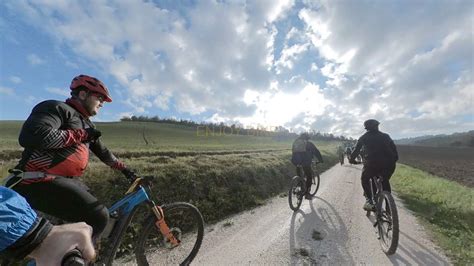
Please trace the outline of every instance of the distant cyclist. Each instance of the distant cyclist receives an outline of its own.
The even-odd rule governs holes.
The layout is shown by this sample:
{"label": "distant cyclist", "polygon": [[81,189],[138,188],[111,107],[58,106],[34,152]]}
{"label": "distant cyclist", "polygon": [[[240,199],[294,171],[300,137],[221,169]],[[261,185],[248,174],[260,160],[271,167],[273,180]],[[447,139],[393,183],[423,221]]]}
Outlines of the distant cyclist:
{"label": "distant cyclist", "polygon": [[134,174],[105,147],[100,140],[101,133],[89,119],[98,113],[104,103],[112,101],[107,87],[100,81],[93,77],[85,75],[79,75],[72,80],[70,87],[71,97],[64,102],[52,100],[47,100],[36,105],[22,127],[19,138],[20,145],[24,147],[21,160],[16,167],[17,173],[11,176],[6,186],[12,186],[18,179],[22,180],[12,188],[25,197],[33,208],[40,211],[70,222],[85,222],[92,226],[94,238],[98,237],[107,225],[109,216],[107,208],[94,197],[83,184],[72,178],[83,175],[88,163],[90,150],[104,163],[114,169],[120,170],[128,179],[134,179]]}
{"label": "distant cyclist", "polygon": [[359,138],[355,148],[351,155],[350,163],[355,164],[357,156],[358,156],[362,148],[364,149],[363,159],[364,165],[361,176],[361,181],[364,192],[366,198],[366,202],[363,207],[364,210],[372,210],[374,207],[370,186],[370,179],[377,175],[383,176],[382,186],[385,191],[391,192],[389,180],[395,170],[398,153],[395,144],[388,134],[379,131],[378,127],[380,123],[376,120],[370,119],[364,122],[364,126],[367,132]]}
{"label": "distant cyclist", "polygon": [[14,191],[5,187],[0,186],[0,257],[3,265],[7,265],[13,261],[19,261],[26,257],[34,259],[37,266],[42,266],[59,265],[66,254],[75,248],[80,251],[83,259],[87,262],[93,260],[95,256],[95,251],[91,240],[92,228],[83,222],[56,226],[52,226],[47,220],[37,215],[23,197]]}
{"label": "distant cyclist", "polygon": [[345,153],[348,159],[350,159],[350,156],[352,152],[352,150],[350,146],[347,146],[345,150]]}
{"label": "distant cyclist", "polygon": [[300,171],[298,164],[302,166],[304,173],[306,177],[306,184],[307,190],[305,194],[305,199],[311,199],[310,190],[312,182],[312,178],[314,174],[311,165],[313,156],[316,157],[322,164],[323,160],[320,151],[316,147],[310,140],[310,137],[308,133],[303,133],[293,142],[292,149],[292,157],[291,161],[296,167],[297,175],[302,177],[304,175]]}
{"label": "distant cyclist", "polygon": [[340,164],[343,164],[344,162],[344,149],[342,145],[339,145],[337,149],[337,154],[339,158]]}

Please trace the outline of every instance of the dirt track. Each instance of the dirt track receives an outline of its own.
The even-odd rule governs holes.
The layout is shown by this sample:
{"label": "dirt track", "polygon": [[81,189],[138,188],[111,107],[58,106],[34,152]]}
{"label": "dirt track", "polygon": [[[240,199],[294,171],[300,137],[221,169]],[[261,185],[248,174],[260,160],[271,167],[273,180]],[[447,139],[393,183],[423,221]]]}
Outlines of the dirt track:
{"label": "dirt track", "polygon": [[397,254],[387,257],[381,250],[374,229],[361,208],[364,200],[360,183],[360,166],[338,165],[321,175],[321,187],[313,201],[304,201],[300,211],[294,213],[289,209],[287,197],[277,197],[272,199],[265,205],[229,218],[217,224],[207,227],[203,244],[200,251],[193,264],[200,265],[304,265],[318,264],[331,265],[337,264],[404,265],[410,264],[427,265],[446,265],[451,263],[432,242],[412,214],[403,207],[401,202],[397,200],[400,219],[400,239]]}

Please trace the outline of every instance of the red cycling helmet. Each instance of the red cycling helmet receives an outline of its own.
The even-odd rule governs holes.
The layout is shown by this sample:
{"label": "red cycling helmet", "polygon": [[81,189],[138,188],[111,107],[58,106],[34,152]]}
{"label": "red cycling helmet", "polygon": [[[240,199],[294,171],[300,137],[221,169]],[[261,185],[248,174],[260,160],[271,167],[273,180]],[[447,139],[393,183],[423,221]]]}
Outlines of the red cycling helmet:
{"label": "red cycling helmet", "polygon": [[70,88],[72,90],[74,90],[82,86],[86,88],[90,91],[101,94],[103,97],[104,95],[104,101],[108,102],[112,102],[112,99],[106,86],[99,80],[93,77],[85,75],[79,75],[74,78],[71,83]]}

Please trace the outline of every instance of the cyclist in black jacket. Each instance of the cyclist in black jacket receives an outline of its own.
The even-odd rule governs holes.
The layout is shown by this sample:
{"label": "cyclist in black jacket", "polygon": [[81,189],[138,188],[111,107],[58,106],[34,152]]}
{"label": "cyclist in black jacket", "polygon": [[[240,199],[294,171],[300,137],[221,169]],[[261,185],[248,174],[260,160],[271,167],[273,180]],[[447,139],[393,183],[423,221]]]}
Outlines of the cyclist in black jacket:
{"label": "cyclist in black jacket", "polygon": [[[311,165],[313,156],[317,158],[321,164],[323,162],[322,155],[315,145],[310,141],[310,137],[308,133],[302,133],[294,142],[292,146],[292,155],[291,162],[296,166],[301,165],[303,169],[304,173],[306,177],[306,185],[307,189],[305,197],[307,199],[311,199],[311,196],[309,195],[310,187],[311,189],[312,178],[314,174]],[[301,177],[304,175],[300,172],[300,168],[296,167],[297,175]]]}
{"label": "cyclist in black jacket", "polygon": [[363,207],[364,210],[371,210],[374,208],[374,204],[371,199],[370,178],[379,175],[384,176],[382,183],[384,191],[392,192],[391,191],[389,180],[395,170],[398,153],[395,144],[388,134],[379,131],[378,126],[380,123],[376,120],[370,119],[364,122],[364,126],[367,132],[359,138],[355,148],[351,155],[350,163],[355,164],[355,160],[363,147],[364,151],[363,158],[364,165],[361,176],[361,181],[364,192],[366,198],[366,202]]}
{"label": "cyclist in black jacket", "polygon": [[92,195],[85,186],[72,178],[81,176],[87,167],[90,150],[104,163],[114,169],[119,170],[129,179],[134,179],[134,173],[130,170],[107,149],[100,140],[101,132],[96,129],[90,118],[98,113],[104,103],[113,101],[106,86],[96,78],[85,75],[79,75],[72,80],[70,87],[72,97],[63,102],[51,100],[42,102],[35,106],[22,127],[19,138],[20,145],[24,147],[21,160],[16,167],[16,173],[7,182],[7,186],[12,186],[13,180],[20,176],[22,181],[15,185],[13,189],[26,198],[33,208],[40,211],[70,222],[85,222],[93,227],[93,235],[96,239],[107,225],[109,216],[107,208]]}

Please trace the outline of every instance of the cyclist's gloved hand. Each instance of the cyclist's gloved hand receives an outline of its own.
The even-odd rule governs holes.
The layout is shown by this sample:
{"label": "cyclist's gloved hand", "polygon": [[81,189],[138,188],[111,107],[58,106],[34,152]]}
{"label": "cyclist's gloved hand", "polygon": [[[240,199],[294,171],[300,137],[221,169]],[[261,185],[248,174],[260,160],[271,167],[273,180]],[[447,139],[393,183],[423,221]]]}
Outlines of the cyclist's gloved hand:
{"label": "cyclist's gloved hand", "polygon": [[87,137],[85,141],[85,142],[89,142],[97,140],[101,135],[101,131],[100,131],[96,129],[91,127],[92,128],[86,128],[85,130],[87,133]]}
{"label": "cyclist's gloved hand", "polygon": [[131,182],[135,181],[135,180],[137,177],[136,173],[132,170],[128,168],[126,168],[121,171],[127,179]]}

